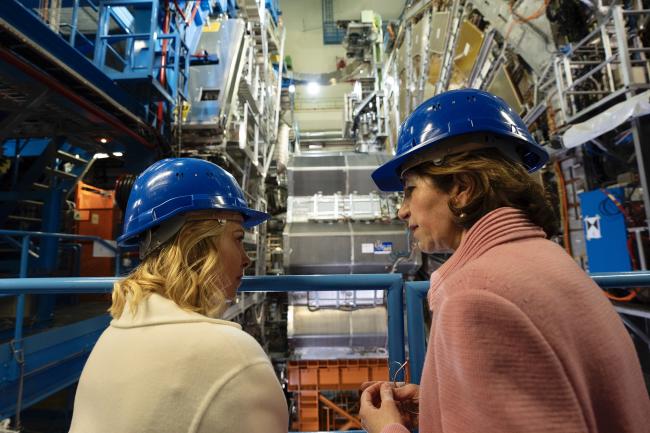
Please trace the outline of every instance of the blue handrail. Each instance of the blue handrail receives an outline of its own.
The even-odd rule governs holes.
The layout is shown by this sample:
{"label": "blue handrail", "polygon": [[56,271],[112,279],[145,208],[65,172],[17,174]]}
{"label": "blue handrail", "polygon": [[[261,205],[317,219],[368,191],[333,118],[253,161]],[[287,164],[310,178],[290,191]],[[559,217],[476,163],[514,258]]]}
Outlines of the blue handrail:
{"label": "blue handrail", "polygon": [[[347,274],[345,275],[304,275],[244,277],[240,288],[240,292],[283,292],[306,291],[357,290],[387,290],[388,334],[389,369],[392,378],[405,360],[403,301],[403,280],[399,274]],[[29,294],[96,293],[109,293],[118,277],[60,277],[58,278],[14,278],[0,279],[0,295],[13,295],[22,300],[24,310],[24,295]],[[22,318],[17,314],[16,322],[15,345],[22,339]],[[403,370],[397,373],[397,380],[403,380]]]}
{"label": "blue handrail", "polygon": [[[19,275],[19,279],[5,279],[5,281],[10,280],[25,280],[28,274],[29,256],[30,251],[29,246],[32,237],[53,237],[61,239],[86,240],[92,240],[100,243],[116,253],[116,263],[119,263],[118,249],[113,245],[102,238],[95,236],[69,234],[63,233],[37,232],[14,230],[0,230],[0,236],[7,237],[22,237],[20,244],[21,248]],[[16,293],[17,297],[16,306],[16,314],[14,334],[14,351],[18,356],[22,356],[24,350],[23,345],[24,316],[25,308],[25,293]],[[18,375],[19,366],[17,361],[12,367],[12,376]],[[4,295],[0,291],[0,297]]]}
{"label": "blue handrail", "polygon": [[[311,275],[299,276],[295,275],[279,276],[244,277],[239,292],[282,292],[305,291],[358,290],[387,290],[388,318],[388,346],[391,377],[405,360],[402,279],[400,275],[394,274],[347,274],[343,275]],[[61,277],[57,278],[14,278],[0,279],[0,294],[23,296],[27,294],[97,293],[109,293],[112,289],[114,282],[119,279],[115,277]]]}
{"label": "blue handrail", "polygon": [[[405,294],[406,302],[410,376],[412,383],[420,383],[426,349],[424,330],[424,322],[422,301],[427,295],[430,286],[428,281],[405,282]],[[617,288],[650,287],[650,271],[636,271],[634,272],[593,273],[589,276],[602,288]],[[650,312],[629,307],[616,305],[614,309],[623,314],[630,314],[650,318]]]}
{"label": "blue handrail", "polygon": [[89,240],[97,241],[112,251],[116,253],[118,252],[118,248],[106,240],[98,236],[70,234],[64,233],[31,231],[11,230],[0,229],[0,236],[34,237],[55,237],[60,239]]}
{"label": "blue handrail", "polygon": [[410,381],[419,385],[426,352],[426,346],[424,322],[423,305],[422,301],[427,295],[429,288],[429,281],[405,282],[405,287],[407,327],[407,333],[409,353],[409,361]]}

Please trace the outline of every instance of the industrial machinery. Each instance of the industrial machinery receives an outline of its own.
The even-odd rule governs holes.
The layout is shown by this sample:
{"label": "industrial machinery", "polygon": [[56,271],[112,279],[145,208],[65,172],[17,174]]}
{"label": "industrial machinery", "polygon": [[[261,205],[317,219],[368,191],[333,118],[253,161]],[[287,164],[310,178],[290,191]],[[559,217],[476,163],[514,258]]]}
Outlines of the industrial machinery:
{"label": "industrial machinery", "polygon": [[[354,11],[354,16],[335,16],[334,0],[321,0],[323,53],[333,53],[330,71],[295,71],[287,38],[305,36],[313,28],[291,28],[274,0],[3,0],[0,9],[0,190],[0,271],[5,277],[118,275],[138,264],[137,252],[116,249],[112,241],[120,229],[119,204],[127,199],[134,176],[151,163],[167,156],[206,158],[231,172],[242,186],[251,205],[274,215],[268,223],[246,233],[244,244],[253,262],[249,275],[398,274],[405,280],[427,280],[450,254],[421,254],[397,216],[402,196],[377,192],[369,174],[394,154],[401,122],[425,99],[450,89],[469,87],[487,90],[503,98],[521,115],[535,137],[552,155],[539,176],[561,221],[561,233],[554,239],[589,273],[648,270],[650,190],[648,185],[650,121],[650,5],[647,1],[557,0],[411,0],[396,16],[383,17],[376,11]],[[375,290],[310,291],[306,286],[302,292],[243,293],[223,317],[240,322],[269,352],[292,406],[292,428],[304,431],[358,428],[356,386],[366,379],[387,379],[387,291]],[[92,345],[107,324],[105,295],[36,295],[0,298],[0,418],[9,417],[13,428],[25,409],[74,384]],[[645,288],[603,290],[623,317],[649,376],[648,325],[650,295]],[[326,105],[342,116],[336,127],[305,128],[296,114],[296,86],[340,84],[336,98],[302,98],[315,118]]]}

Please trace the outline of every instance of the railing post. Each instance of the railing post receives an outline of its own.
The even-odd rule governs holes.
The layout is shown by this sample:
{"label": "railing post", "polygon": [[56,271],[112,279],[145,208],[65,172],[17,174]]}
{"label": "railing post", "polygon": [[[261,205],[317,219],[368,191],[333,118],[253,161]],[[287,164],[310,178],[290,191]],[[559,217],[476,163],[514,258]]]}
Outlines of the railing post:
{"label": "railing post", "polygon": [[78,26],[78,13],[80,5],[78,0],[74,0],[73,3],[72,10],[71,27],[70,32],[69,43],[71,46],[76,48],[75,43],[76,45],[76,38]]}
{"label": "railing post", "polygon": [[424,318],[422,306],[422,300],[427,296],[429,285],[429,281],[419,281],[417,282],[407,282],[405,285],[406,307],[407,313],[407,324],[409,355],[410,382],[418,384],[420,383],[426,350],[426,342],[424,332]]}
{"label": "railing post", "polygon": [[393,281],[387,291],[388,331],[389,372],[391,380],[404,381],[404,369],[400,367],[405,363],[404,330],[404,317],[403,294],[403,280],[400,278]]}
{"label": "railing post", "polygon": [[[14,358],[13,358],[10,376],[14,380],[18,378],[20,373],[20,365],[23,360],[23,328],[25,304],[25,294],[17,294],[16,306],[15,323],[14,338],[12,344]],[[28,270],[29,250],[30,235],[25,235],[22,240],[22,243],[19,278],[26,278]]]}
{"label": "railing post", "polygon": [[[22,350],[23,330],[23,322],[25,314],[25,294],[21,293],[16,300],[16,327],[14,333],[14,344]],[[27,278],[27,271],[29,264],[29,243],[30,237],[27,235],[23,237],[22,248],[20,251],[20,271],[19,278]]]}

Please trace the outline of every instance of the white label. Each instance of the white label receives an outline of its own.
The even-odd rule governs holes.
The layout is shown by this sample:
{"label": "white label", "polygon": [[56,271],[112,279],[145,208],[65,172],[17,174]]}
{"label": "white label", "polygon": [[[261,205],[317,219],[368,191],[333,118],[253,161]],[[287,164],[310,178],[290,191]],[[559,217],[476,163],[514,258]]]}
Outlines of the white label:
{"label": "white label", "polygon": [[601,239],[601,231],[599,222],[600,220],[600,215],[593,217],[585,217],[584,219],[586,230],[586,234],[587,240],[596,239]]}
{"label": "white label", "polygon": [[[97,241],[93,241],[93,257],[115,257],[115,251],[110,249],[105,245]],[[109,243],[115,247],[117,247],[117,242],[112,240],[106,240],[105,242]]]}
{"label": "white label", "polygon": [[373,254],[374,252],[374,244],[372,243],[362,243],[361,248],[362,246],[362,253],[365,254]]}
{"label": "white label", "polygon": [[374,254],[377,255],[391,254],[392,250],[392,242],[388,242],[376,241],[373,246]]}
{"label": "white label", "polygon": [[99,214],[93,213],[91,215],[91,224],[98,225],[99,223]]}

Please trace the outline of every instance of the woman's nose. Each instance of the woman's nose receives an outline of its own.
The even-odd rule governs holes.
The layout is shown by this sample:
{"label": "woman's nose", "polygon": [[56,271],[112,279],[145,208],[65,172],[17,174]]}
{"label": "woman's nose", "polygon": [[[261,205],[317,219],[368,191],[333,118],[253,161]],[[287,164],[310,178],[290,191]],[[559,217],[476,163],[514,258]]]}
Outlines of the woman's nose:
{"label": "woman's nose", "polygon": [[404,202],[403,202],[397,214],[398,218],[405,221],[408,220],[408,219],[410,215],[410,211],[408,205]]}
{"label": "woman's nose", "polygon": [[251,262],[251,261],[245,250],[242,249],[242,268],[244,269],[248,268]]}

